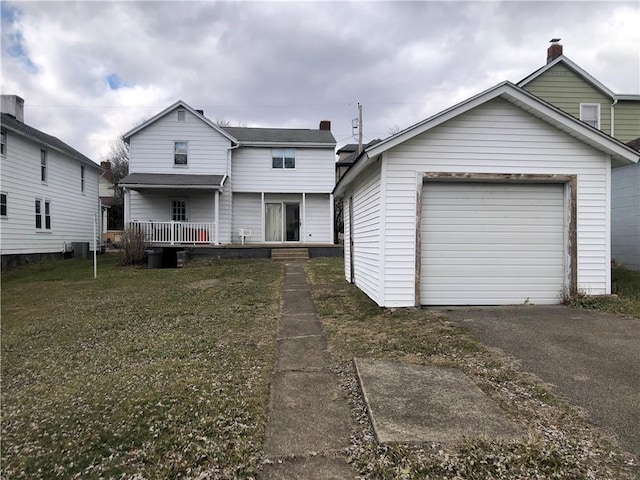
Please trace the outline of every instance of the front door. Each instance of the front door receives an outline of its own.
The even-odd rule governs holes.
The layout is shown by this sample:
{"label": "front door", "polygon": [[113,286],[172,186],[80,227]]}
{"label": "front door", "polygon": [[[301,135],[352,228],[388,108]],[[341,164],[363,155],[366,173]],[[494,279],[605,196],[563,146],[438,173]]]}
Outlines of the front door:
{"label": "front door", "polygon": [[289,203],[283,202],[281,203],[265,203],[265,242],[296,242],[300,241],[300,203]]}

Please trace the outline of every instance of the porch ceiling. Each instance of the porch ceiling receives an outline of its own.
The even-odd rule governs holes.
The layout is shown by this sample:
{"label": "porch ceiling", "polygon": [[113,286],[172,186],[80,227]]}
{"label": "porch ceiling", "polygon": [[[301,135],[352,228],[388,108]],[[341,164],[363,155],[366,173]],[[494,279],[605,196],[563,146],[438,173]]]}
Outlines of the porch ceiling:
{"label": "porch ceiling", "polygon": [[117,185],[135,190],[148,189],[177,189],[217,190],[221,189],[226,179],[226,175],[207,175],[185,174],[165,174],[143,173],[131,173],[120,181]]}

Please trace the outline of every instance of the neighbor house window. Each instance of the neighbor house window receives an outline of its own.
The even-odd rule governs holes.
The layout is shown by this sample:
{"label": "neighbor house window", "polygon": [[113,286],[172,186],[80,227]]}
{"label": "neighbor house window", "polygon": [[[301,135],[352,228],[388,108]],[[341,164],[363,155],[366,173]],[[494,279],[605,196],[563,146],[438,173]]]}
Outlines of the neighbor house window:
{"label": "neighbor house window", "polygon": [[276,168],[295,169],[295,149],[272,149],[272,168]]}
{"label": "neighbor house window", "polygon": [[41,199],[35,199],[35,223],[36,229],[40,229],[51,230],[51,218],[50,201]]}
{"label": "neighbor house window", "polygon": [[178,110],[177,115],[177,120],[180,122],[184,122],[185,120],[185,111],[183,110]]}
{"label": "neighbor house window", "polygon": [[84,193],[85,191],[85,166],[80,165],[80,174],[81,192]]}
{"label": "neighbor house window", "polygon": [[174,144],[174,165],[187,165],[188,149],[188,143],[184,141],[175,141]]}
{"label": "neighbor house window", "polygon": [[3,192],[1,193],[0,194],[0,217],[6,217],[7,215],[7,194]]}
{"label": "neighbor house window", "polygon": [[0,154],[5,155],[6,153],[6,132],[4,131],[0,131]]}
{"label": "neighbor house window", "polygon": [[45,150],[41,150],[41,181],[46,183],[47,179],[47,151]]}
{"label": "neighbor house window", "polygon": [[586,123],[595,128],[600,128],[600,104],[593,104],[581,103],[580,106],[580,120]]}

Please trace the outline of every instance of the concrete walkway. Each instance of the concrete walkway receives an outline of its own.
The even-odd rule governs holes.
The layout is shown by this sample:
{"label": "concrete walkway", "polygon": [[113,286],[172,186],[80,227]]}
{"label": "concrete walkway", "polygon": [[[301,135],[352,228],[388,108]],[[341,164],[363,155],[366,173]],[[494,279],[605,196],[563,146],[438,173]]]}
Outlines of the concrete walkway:
{"label": "concrete walkway", "polygon": [[308,479],[354,479],[358,476],[346,461],[344,450],[350,445],[351,422],[349,409],[346,398],[338,383],[338,377],[329,370],[331,361],[321,323],[316,313],[302,260],[285,264],[285,274],[283,282],[281,312],[278,329],[276,364],[271,386],[269,412],[264,449],[270,463],[266,465],[260,478],[266,480],[303,478]]}

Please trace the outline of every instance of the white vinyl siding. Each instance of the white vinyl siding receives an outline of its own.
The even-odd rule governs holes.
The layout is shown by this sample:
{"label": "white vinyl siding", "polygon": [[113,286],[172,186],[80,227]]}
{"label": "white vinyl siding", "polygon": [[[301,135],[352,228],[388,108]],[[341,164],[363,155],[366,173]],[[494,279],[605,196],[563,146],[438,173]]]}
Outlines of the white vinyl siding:
{"label": "white vinyl siding", "polygon": [[[8,216],[1,221],[1,254],[57,253],[62,251],[63,243],[78,242],[90,242],[93,249],[93,215],[100,219],[98,192],[99,168],[85,165],[85,194],[83,195],[78,187],[78,173],[80,162],[64,154],[12,132],[8,132],[10,140],[7,145],[7,159],[0,165],[0,190],[7,195],[9,203]],[[35,227],[35,198],[50,201],[51,230],[42,229],[38,231]],[[41,149],[47,150],[47,184],[41,182]]]}
{"label": "white vinyl siding", "polygon": [[616,262],[630,269],[640,270],[640,164],[636,164],[612,169],[612,218],[611,222],[612,242],[612,256]]}
{"label": "white vinyl siding", "polygon": [[332,224],[333,220],[330,213],[330,194],[307,194],[305,200],[305,210],[303,220],[303,228],[304,236],[301,240],[308,243],[333,243],[332,232]]}
{"label": "white vinyl siding", "polygon": [[610,229],[609,206],[607,191],[611,166],[607,156],[501,99],[495,99],[401,144],[385,153],[382,164],[385,171],[385,211],[384,250],[378,254],[384,257],[384,280],[382,305],[391,306],[406,306],[415,304],[416,199],[423,172],[545,174],[577,175],[577,232],[578,254],[577,275],[579,291],[591,294],[610,293],[610,255],[608,239]]}
{"label": "white vinyl siding", "polygon": [[241,243],[238,234],[239,229],[246,229],[251,230],[251,237],[246,238],[245,243],[262,243],[262,218],[263,212],[261,203],[262,199],[261,194],[249,193],[235,193],[233,196],[233,224],[231,240],[235,243]]}
{"label": "white vinyl siding", "polygon": [[298,193],[303,191],[309,193],[330,193],[334,185],[334,176],[335,156],[333,148],[295,148],[295,169],[279,168],[272,168],[272,148],[244,147],[233,151],[232,169],[233,185],[234,191],[247,192],[264,192],[262,191],[289,193]]}
{"label": "white vinyl siding", "polygon": [[[381,180],[380,169],[377,165],[368,171],[363,173],[362,179],[352,194],[353,202],[353,232],[349,233],[353,235],[354,249],[354,277],[356,286],[381,305],[379,297],[379,291],[381,278],[380,265],[380,242]],[[349,238],[345,236],[345,243],[348,249]],[[345,256],[345,263],[350,260]],[[345,224],[349,221],[347,217]]]}
{"label": "white vinyl siding", "polygon": [[212,191],[201,192],[191,191],[187,192],[178,190],[173,190],[165,192],[140,193],[135,191],[130,191],[130,220],[135,221],[146,222],[150,221],[157,222],[167,222],[172,220],[172,200],[182,200],[186,201],[187,211],[187,221],[192,222],[214,222],[215,193]]}
{"label": "white vinyl siding", "polygon": [[[159,119],[134,135],[130,140],[130,173],[166,173],[211,174],[223,175],[227,173],[227,150],[232,146],[230,141],[190,112],[185,111],[185,122],[177,122],[177,110]],[[188,142],[188,165],[177,169],[174,161],[175,145],[177,141]]]}
{"label": "white vinyl siding", "polygon": [[421,305],[458,305],[559,304],[565,291],[564,247],[565,231],[564,184],[452,183],[431,183],[424,185],[422,200]]}

